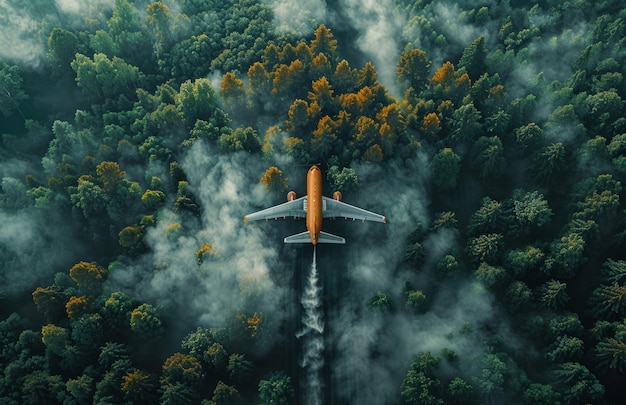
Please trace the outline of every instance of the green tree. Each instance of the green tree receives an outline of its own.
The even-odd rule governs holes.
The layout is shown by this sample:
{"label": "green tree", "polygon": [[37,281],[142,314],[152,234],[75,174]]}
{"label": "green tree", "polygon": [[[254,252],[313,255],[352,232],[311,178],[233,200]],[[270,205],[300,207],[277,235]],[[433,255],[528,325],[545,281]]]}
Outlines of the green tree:
{"label": "green tree", "polygon": [[530,192],[526,192],[519,189],[514,190],[509,204],[513,220],[510,226],[510,230],[513,235],[517,237],[527,236],[535,232],[539,232],[544,227],[549,224],[553,213],[543,195],[536,191]]}
{"label": "green tree", "polygon": [[478,388],[481,394],[491,401],[497,401],[503,392],[505,376],[507,369],[506,363],[499,359],[497,355],[493,354],[487,354],[482,360],[482,371],[477,383]]}
{"label": "green tree", "polygon": [[135,98],[135,91],[139,86],[142,79],[142,75],[137,67],[127,63],[122,59],[116,56],[110,59],[104,54],[99,53],[95,54],[92,59],[79,53],[71,63],[71,67],[77,73],[76,81],[78,85],[89,97],[93,97],[97,99],[108,98],[116,98],[122,94],[130,98]]}
{"label": "green tree", "polygon": [[122,343],[108,341],[101,347],[98,359],[98,364],[106,370],[111,370],[113,366],[116,362],[121,360],[125,361],[130,359],[129,351],[126,345]]}
{"label": "green tree", "polygon": [[146,190],[142,196],[141,199],[148,209],[152,210],[157,208],[165,202],[166,197],[165,193],[159,190]]}
{"label": "green tree", "polygon": [[160,404],[164,405],[168,405],[189,404],[194,402],[198,397],[198,393],[192,388],[185,384],[180,382],[175,383],[166,385],[161,388],[162,393],[160,399]]}
{"label": "green tree", "polygon": [[543,305],[549,308],[557,310],[563,308],[565,304],[569,301],[569,297],[566,290],[567,285],[565,283],[552,279],[539,287],[538,290],[539,294],[539,298]]}
{"label": "green tree", "polygon": [[584,342],[580,338],[573,336],[563,335],[557,337],[551,346],[551,350],[547,354],[548,359],[553,362],[578,361],[582,358],[584,350]]}
{"label": "green tree", "polygon": [[577,337],[582,337],[584,329],[579,317],[574,313],[566,312],[552,318],[548,324],[550,335],[554,341],[558,336],[565,336],[567,335]]}
{"label": "green tree", "polygon": [[95,388],[93,378],[88,375],[84,374],[74,379],[67,380],[66,385],[66,389],[68,393],[72,396],[77,403],[85,403],[89,402],[92,398],[93,393]]}
{"label": "green tree", "polygon": [[457,143],[463,143],[475,140],[482,128],[482,124],[480,122],[482,117],[480,112],[476,108],[472,102],[467,104],[464,104],[453,112],[452,117],[449,119],[448,123],[450,127],[450,135],[453,141]]}
{"label": "green tree", "polygon": [[467,229],[469,235],[473,235],[484,234],[490,232],[495,232],[500,231],[503,229],[505,222],[504,209],[501,203],[488,197],[484,197],[481,206],[470,218]]}
{"label": "green tree", "polygon": [[520,312],[525,310],[528,311],[533,298],[532,292],[528,285],[522,281],[516,280],[509,285],[505,291],[505,301],[507,304],[510,311],[514,313]]}
{"label": "green tree", "polygon": [[70,65],[79,49],[79,41],[77,36],[73,33],[60,28],[53,28],[50,33],[47,40],[48,50],[47,56],[55,68],[61,71],[65,71],[70,69]]}
{"label": "green tree", "polygon": [[502,286],[507,278],[507,274],[505,269],[499,266],[494,266],[489,264],[485,262],[482,262],[475,272],[476,278],[487,286],[493,288],[497,287]]}
{"label": "green tree", "polygon": [[42,326],[41,330],[42,336],[42,340],[47,349],[53,353],[60,356],[64,352],[66,347],[69,343],[69,334],[67,329],[51,324]]}
{"label": "green tree", "polygon": [[449,382],[448,387],[446,394],[448,403],[461,405],[462,404],[473,403],[475,395],[474,389],[472,385],[466,381],[458,377],[456,377]]}
{"label": "green tree", "polygon": [[27,94],[22,88],[23,81],[20,75],[19,68],[14,65],[10,65],[0,58],[0,110],[7,118],[15,110],[23,116],[19,107],[20,104],[28,98]]}
{"label": "green tree", "polygon": [[344,167],[340,171],[338,166],[333,165],[330,168],[327,175],[327,179],[329,180],[332,190],[339,191],[343,193],[348,192],[356,188],[359,184],[357,175],[355,170],[351,168]]}
{"label": "green tree", "polygon": [[487,54],[485,46],[485,40],[484,36],[478,36],[469,46],[465,48],[458,64],[459,70],[464,69],[472,80],[477,80],[486,70],[485,62]]}
{"label": "green tree", "polygon": [[444,403],[440,396],[441,382],[433,376],[433,372],[438,368],[440,362],[440,358],[429,353],[419,353],[412,361],[409,369],[401,385],[401,395],[405,403],[409,405],[421,405],[425,404],[434,405]]}
{"label": "green tree", "polygon": [[420,270],[424,260],[425,253],[422,244],[417,241],[414,242],[412,241],[407,244],[405,248],[404,258],[415,270]]}
{"label": "green tree", "polygon": [[424,313],[428,310],[428,306],[427,298],[423,291],[419,290],[413,290],[406,293],[407,298],[406,299],[406,307],[413,311],[417,313]]}
{"label": "green tree", "polygon": [[528,387],[524,392],[523,396],[523,400],[527,403],[539,404],[543,405],[556,404],[560,403],[560,394],[557,392],[555,392],[552,386],[535,383],[531,383]]}
{"label": "green tree", "polygon": [[167,6],[161,2],[155,2],[148,5],[146,9],[147,13],[146,18],[149,26],[155,35],[159,42],[164,43],[170,36],[170,28],[172,20],[172,16]]}
{"label": "green tree", "polygon": [[214,337],[211,331],[205,328],[199,327],[194,331],[185,336],[181,344],[181,348],[187,353],[197,358],[198,359],[202,359],[207,349],[215,342]]}
{"label": "green tree", "polygon": [[230,133],[221,135],[218,141],[218,146],[221,151],[244,151],[252,153],[257,152],[261,150],[261,141],[256,131],[251,127],[242,128],[240,127]]}
{"label": "green tree", "polygon": [[260,380],[258,387],[260,401],[260,405],[287,405],[292,403],[294,395],[294,390],[291,383],[291,378],[281,371],[270,373],[269,379]]}
{"label": "green tree", "polygon": [[452,255],[445,255],[436,265],[437,275],[441,277],[448,277],[456,275],[459,271],[460,266],[456,258]]}
{"label": "green tree", "polygon": [[204,354],[204,356],[207,360],[216,370],[220,370],[226,367],[228,360],[229,355],[224,348],[220,343],[216,342],[209,346]]}
{"label": "green tree", "polygon": [[605,390],[603,385],[598,381],[597,377],[593,374],[584,366],[576,362],[568,362],[558,365],[554,373],[558,380],[562,386],[563,399],[569,403],[585,403],[585,401],[595,401],[599,400],[603,397]]}
{"label": "green tree", "polygon": [[484,262],[493,263],[498,260],[502,249],[502,234],[491,233],[489,234],[484,234],[470,239],[468,246],[468,252],[473,260],[478,263]]}
{"label": "green tree", "polygon": [[502,175],[505,166],[504,151],[502,143],[499,137],[495,136],[491,137],[486,137],[482,136],[477,140],[473,147],[473,165],[483,180],[498,178]]}
{"label": "green tree", "polygon": [[604,339],[598,343],[594,349],[594,353],[598,364],[601,368],[615,371],[621,373],[626,369],[626,328],[623,323],[617,326],[618,330],[613,337]]}
{"label": "green tree", "polygon": [[252,374],[253,366],[251,362],[245,358],[243,354],[234,353],[229,356],[227,370],[231,379],[232,380],[237,383],[242,383],[248,379]]}
{"label": "green tree", "polygon": [[396,74],[403,85],[411,87],[418,91],[422,90],[428,83],[428,78],[432,61],[428,60],[426,53],[423,50],[415,48],[408,51],[405,51],[401,54],[396,67]]}
{"label": "green tree", "polygon": [[583,254],[586,242],[580,234],[576,233],[570,233],[552,242],[550,249],[550,254],[546,261],[546,269],[549,273],[562,278],[569,278],[576,274],[578,268],[588,260]]}
{"label": "green tree", "polygon": [[24,376],[21,388],[22,395],[20,403],[29,405],[53,403],[57,402],[59,397],[61,397],[64,388],[65,388],[60,376],[50,376],[47,371],[41,370],[37,370]]}
{"label": "green tree", "polygon": [[432,159],[431,165],[433,173],[433,183],[437,189],[444,191],[453,189],[457,186],[457,181],[460,170],[460,164],[461,158],[450,148],[444,148],[434,155]]}
{"label": "green tree", "polygon": [[238,391],[233,387],[228,385],[219,380],[213,393],[212,401],[217,405],[226,405],[238,403],[239,395]]}
{"label": "green tree", "polygon": [[524,126],[520,127],[515,130],[515,150],[522,156],[526,156],[537,148],[543,137],[543,131],[540,126],[533,122],[532,122]]}
{"label": "green tree", "polygon": [[393,312],[394,308],[393,301],[389,295],[379,290],[375,292],[373,296],[368,300],[368,306],[372,308],[377,309],[384,313]]}
{"label": "green tree", "polygon": [[99,349],[104,337],[104,329],[103,320],[100,314],[96,313],[94,314],[85,314],[81,316],[76,320],[71,322],[72,331],[71,336],[77,347],[83,352],[88,353]]}
{"label": "green tree", "polygon": [[132,331],[140,335],[148,337],[157,337],[162,335],[164,331],[164,325],[156,308],[149,304],[145,303],[139,306],[132,311],[130,317],[130,326]]}
{"label": "green tree", "polygon": [[592,292],[590,300],[594,316],[604,319],[609,319],[616,316],[619,317],[623,317],[626,313],[626,286],[616,283],[607,285],[605,284],[601,285]]}
{"label": "green tree", "polygon": [[67,299],[67,296],[59,286],[54,285],[45,288],[39,287],[32,293],[33,301],[38,311],[44,315],[48,321],[54,321],[62,318],[65,311],[65,303]]}
{"label": "green tree", "polygon": [[531,173],[535,180],[541,184],[550,184],[555,181],[565,171],[567,166],[565,146],[561,143],[555,143],[541,149],[534,155],[530,169]]}
{"label": "green tree", "polygon": [[129,326],[131,311],[133,306],[131,300],[123,293],[118,291],[116,292],[112,292],[108,298],[104,302],[101,312],[106,324],[111,326],[115,330],[121,331],[123,326]]}

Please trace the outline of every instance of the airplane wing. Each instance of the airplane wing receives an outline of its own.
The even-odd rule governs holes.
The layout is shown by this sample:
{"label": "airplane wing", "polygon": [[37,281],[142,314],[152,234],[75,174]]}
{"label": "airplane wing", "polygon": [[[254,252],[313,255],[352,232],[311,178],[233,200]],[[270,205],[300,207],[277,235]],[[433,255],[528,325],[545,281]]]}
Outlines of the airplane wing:
{"label": "airplane wing", "polygon": [[306,197],[302,197],[297,199],[281,204],[250,214],[244,217],[244,221],[252,220],[271,219],[275,219],[287,217],[292,217],[297,218],[306,216]]}
{"label": "airplane wing", "polygon": [[386,217],[343,202],[326,197],[323,197],[325,208],[323,214],[323,218],[349,218],[354,220],[358,219],[363,221],[365,220],[386,223]]}

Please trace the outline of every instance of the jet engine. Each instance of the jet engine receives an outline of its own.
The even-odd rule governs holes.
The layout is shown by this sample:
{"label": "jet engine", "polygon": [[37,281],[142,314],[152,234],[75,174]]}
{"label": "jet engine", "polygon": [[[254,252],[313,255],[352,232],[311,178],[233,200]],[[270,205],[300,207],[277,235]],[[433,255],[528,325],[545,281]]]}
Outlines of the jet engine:
{"label": "jet engine", "polygon": [[290,191],[287,195],[287,201],[292,201],[296,199],[297,197],[296,193],[294,191]]}
{"label": "jet engine", "polygon": [[342,196],[341,192],[337,191],[335,191],[333,195],[333,199],[337,201],[341,201],[342,197]]}

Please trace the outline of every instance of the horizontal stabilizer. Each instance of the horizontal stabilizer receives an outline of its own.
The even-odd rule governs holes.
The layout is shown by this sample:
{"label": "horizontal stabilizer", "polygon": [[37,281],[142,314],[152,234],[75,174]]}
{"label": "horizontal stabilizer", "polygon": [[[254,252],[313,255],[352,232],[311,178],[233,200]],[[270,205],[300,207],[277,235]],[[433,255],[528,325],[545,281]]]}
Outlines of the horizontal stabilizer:
{"label": "horizontal stabilizer", "polygon": [[318,243],[324,243],[341,244],[345,244],[345,238],[341,237],[327,233],[322,231],[319,236]]}
{"label": "horizontal stabilizer", "polygon": [[[284,238],[284,243],[312,243],[311,237],[309,231],[304,231],[304,232],[297,234]],[[320,232],[318,243],[339,244],[345,244],[345,239],[341,237],[324,232]]]}
{"label": "horizontal stabilizer", "polygon": [[308,231],[304,231],[304,232],[297,234],[284,238],[284,243],[311,243],[311,239],[310,234]]}

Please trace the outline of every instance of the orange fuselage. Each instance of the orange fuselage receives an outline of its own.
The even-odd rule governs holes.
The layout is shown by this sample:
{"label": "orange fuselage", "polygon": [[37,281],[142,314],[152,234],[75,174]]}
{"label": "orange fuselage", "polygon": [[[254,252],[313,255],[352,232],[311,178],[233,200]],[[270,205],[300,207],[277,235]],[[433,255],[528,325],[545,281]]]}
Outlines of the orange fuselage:
{"label": "orange fuselage", "polygon": [[307,206],[306,225],[311,237],[312,244],[316,245],[318,241],[322,225],[323,214],[322,211],[322,179],[321,170],[316,166],[312,166],[309,170],[307,176]]}

